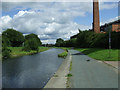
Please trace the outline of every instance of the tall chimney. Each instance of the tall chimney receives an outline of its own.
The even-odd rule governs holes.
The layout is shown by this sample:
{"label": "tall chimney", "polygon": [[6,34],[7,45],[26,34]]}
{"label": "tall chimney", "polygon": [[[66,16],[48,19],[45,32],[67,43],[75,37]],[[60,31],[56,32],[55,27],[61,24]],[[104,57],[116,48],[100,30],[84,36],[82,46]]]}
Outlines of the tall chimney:
{"label": "tall chimney", "polygon": [[99,4],[98,0],[93,0],[93,31],[96,33],[100,33],[100,29],[99,16]]}

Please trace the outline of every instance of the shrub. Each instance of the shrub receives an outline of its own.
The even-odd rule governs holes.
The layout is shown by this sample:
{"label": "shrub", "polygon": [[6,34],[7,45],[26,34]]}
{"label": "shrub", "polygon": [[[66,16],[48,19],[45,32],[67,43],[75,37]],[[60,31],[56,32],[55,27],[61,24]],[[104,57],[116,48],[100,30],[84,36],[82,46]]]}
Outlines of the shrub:
{"label": "shrub", "polygon": [[2,59],[6,59],[10,57],[11,55],[10,54],[11,50],[6,47],[2,47]]}
{"label": "shrub", "polygon": [[25,41],[23,50],[25,51],[29,51],[32,50],[38,51],[39,48],[37,47],[39,46],[36,40],[33,38],[34,39],[30,39]]}

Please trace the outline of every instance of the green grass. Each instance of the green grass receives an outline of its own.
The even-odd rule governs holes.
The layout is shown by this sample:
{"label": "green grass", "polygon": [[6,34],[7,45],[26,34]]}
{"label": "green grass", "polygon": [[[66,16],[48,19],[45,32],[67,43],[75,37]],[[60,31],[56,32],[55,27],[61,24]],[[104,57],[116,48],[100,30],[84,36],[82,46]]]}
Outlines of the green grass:
{"label": "green grass", "polygon": [[68,53],[65,49],[65,51],[59,54],[58,53],[58,57],[60,57],[65,58],[68,54]]}
{"label": "green grass", "polygon": [[71,77],[73,75],[69,73],[69,74],[66,75],[66,77]]}
{"label": "green grass", "polygon": [[72,60],[70,63],[69,71],[73,70],[72,69]]}
{"label": "green grass", "polygon": [[[31,50],[30,52],[24,51],[22,51],[23,47],[8,47],[8,49],[9,49],[13,52],[9,53],[11,54],[11,58],[17,57],[21,56],[34,54],[37,53],[37,51],[35,51]],[[39,51],[38,52],[40,52],[50,49],[47,47],[39,47]]]}
{"label": "green grass", "polygon": [[68,56],[68,50],[71,48],[65,47],[52,47],[54,48],[63,49],[65,51],[59,54],[58,53],[58,57],[66,58],[67,54]]}
{"label": "green grass", "polygon": [[[111,49],[110,52],[110,56],[109,53],[109,49],[104,49],[90,48],[78,48],[74,49],[77,50],[81,52],[86,55],[88,55],[88,56],[97,60],[108,61],[116,61],[120,60],[120,56],[118,54],[119,51],[120,53],[120,49]],[[117,58],[119,57],[119,59]]]}

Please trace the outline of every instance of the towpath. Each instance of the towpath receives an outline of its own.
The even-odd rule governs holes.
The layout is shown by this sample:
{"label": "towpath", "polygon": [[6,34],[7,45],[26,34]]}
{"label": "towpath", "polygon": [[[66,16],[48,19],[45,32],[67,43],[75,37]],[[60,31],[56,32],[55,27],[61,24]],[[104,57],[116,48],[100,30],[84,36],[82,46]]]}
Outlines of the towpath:
{"label": "towpath", "polygon": [[73,75],[70,80],[71,84],[71,87],[74,88],[118,88],[118,73],[115,68],[114,68],[110,66],[109,66],[101,61],[98,61],[91,58],[86,55],[83,54],[78,51],[74,50],[69,50],[70,54],[71,52],[72,58],[72,67],[71,74]]}

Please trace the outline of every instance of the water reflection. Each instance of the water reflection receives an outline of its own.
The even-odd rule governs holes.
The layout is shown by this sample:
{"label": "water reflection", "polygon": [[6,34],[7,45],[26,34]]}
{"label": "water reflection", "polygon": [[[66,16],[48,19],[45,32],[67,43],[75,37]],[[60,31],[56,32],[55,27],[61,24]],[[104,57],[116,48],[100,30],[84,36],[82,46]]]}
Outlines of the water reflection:
{"label": "water reflection", "polygon": [[19,58],[7,60],[3,62],[3,66],[2,70],[3,74],[2,78],[3,80],[3,88],[42,88],[54,73],[58,69],[61,64],[63,60],[62,58],[58,58],[57,54],[63,52],[63,50],[59,49],[51,49],[44,52],[41,52],[41,53],[29,56],[24,56]]}

